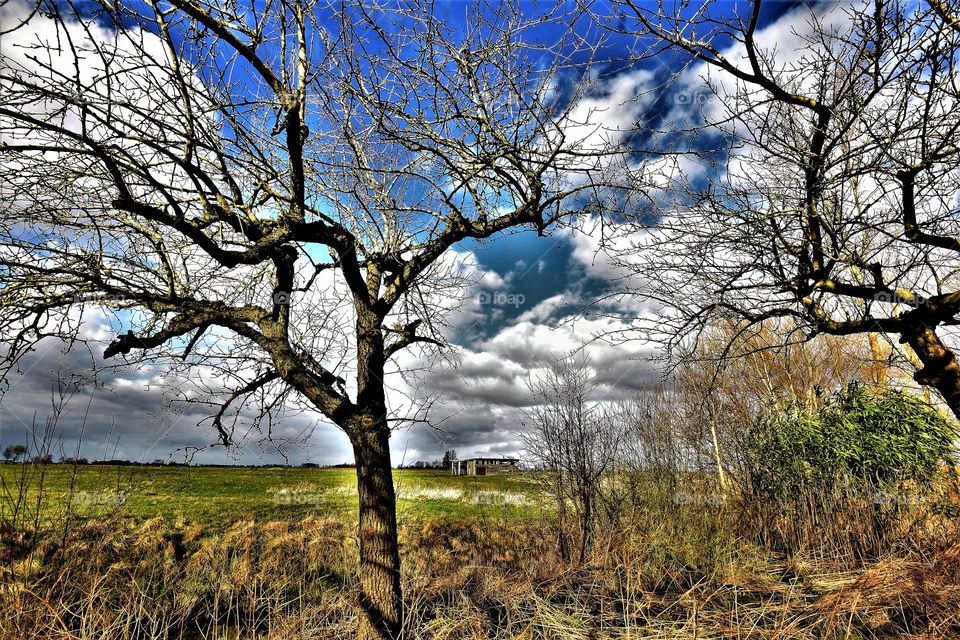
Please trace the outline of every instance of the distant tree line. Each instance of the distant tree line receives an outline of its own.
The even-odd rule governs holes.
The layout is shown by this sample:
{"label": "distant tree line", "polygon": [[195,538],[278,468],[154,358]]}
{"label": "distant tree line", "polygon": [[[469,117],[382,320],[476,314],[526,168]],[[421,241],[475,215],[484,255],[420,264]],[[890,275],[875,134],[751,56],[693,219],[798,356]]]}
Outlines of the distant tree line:
{"label": "distant tree line", "polygon": [[[5,446],[0,453],[5,463],[18,463],[80,465],[91,465],[114,466],[183,467],[194,466],[187,462],[180,462],[167,459],[157,458],[149,462],[116,458],[92,461],[85,457],[62,456],[55,462],[53,454],[42,452],[32,454],[27,446],[20,444]],[[355,464],[348,462],[326,465],[309,462],[305,462],[298,465],[302,468],[354,468]],[[255,468],[294,465],[258,464],[234,465],[204,463],[196,466],[215,467],[235,467]],[[439,461],[431,464],[440,465]]]}
{"label": "distant tree line", "polygon": [[451,462],[458,459],[457,455],[455,450],[447,450],[441,460],[418,460],[406,465],[401,465],[400,468],[411,469],[449,469]]}
{"label": "distant tree line", "polygon": [[408,469],[440,469],[447,468],[448,465],[444,465],[442,460],[418,460],[407,465],[403,465],[399,468]]}
{"label": "distant tree line", "polygon": [[15,462],[27,454],[27,448],[23,445],[9,445],[3,449],[2,455],[4,460],[10,462]]}

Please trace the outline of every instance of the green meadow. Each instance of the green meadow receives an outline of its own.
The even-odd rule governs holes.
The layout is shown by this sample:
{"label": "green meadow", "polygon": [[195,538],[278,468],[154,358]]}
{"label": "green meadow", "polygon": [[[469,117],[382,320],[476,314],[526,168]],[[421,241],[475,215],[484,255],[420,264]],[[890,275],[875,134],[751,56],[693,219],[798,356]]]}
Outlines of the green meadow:
{"label": "green meadow", "polygon": [[[354,519],[357,511],[355,470],[350,468],[109,466],[103,465],[49,465],[42,468],[31,465],[9,464],[0,466],[0,510],[7,515],[18,509],[30,519],[38,512],[42,521],[57,521],[67,510],[79,517],[126,516],[141,519],[162,517],[168,521],[182,521],[210,525],[226,525],[241,519],[268,520],[299,520],[310,515]],[[539,518],[542,504],[522,473],[507,476],[455,477],[442,470],[395,470],[394,475],[400,520],[440,517],[465,518],[493,516],[520,519]]]}

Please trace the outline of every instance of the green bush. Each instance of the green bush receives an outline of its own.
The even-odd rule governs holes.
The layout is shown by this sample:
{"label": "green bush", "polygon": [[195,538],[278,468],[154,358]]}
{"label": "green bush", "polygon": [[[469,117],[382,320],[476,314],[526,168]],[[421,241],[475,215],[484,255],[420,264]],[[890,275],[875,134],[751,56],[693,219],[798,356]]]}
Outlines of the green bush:
{"label": "green bush", "polygon": [[814,492],[832,491],[836,486],[857,487],[870,491],[882,490],[908,483],[922,488],[928,486],[941,463],[954,461],[957,424],[939,410],[913,394],[894,390],[874,391],[860,384],[852,384],[837,394],[818,409],[797,405],[782,413],[765,415],[751,424],[746,433],[745,453],[752,497],[777,503]]}

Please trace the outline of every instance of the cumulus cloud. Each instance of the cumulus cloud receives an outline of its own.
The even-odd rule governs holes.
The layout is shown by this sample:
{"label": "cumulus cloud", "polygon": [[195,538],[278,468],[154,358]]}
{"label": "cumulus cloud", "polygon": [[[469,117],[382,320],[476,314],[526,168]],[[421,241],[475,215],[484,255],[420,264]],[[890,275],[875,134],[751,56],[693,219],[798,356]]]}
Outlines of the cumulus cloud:
{"label": "cumulus cloud", "polygon": [[637,122],[656,97],[653,87],[655,73],[644,69],[635,69],[625,73],[619,73],[593,87],[590,93],[577,99],[574,105],[556,122],[558,135],[562,134],[566,139],[578,141],[578,148],[587,151],[601,151],[614,148],[628,135],[635,130]]}
{"label": "cumulus cloud", "polygon": [[608,317],[585,318],[576,313],[556,314],[572,294],[564,293],[547,299],[526,313],[524,318],[502,327],[491,337],[459,349],[455,365],[434,368],[424,379],[424,385],[442,397],[442,403],[434,408],[434,418],[441,430],[414,429],[397,435],[393,445],[394,455],[404,455],[409,459],[437,459],[447,447],[456,449],[460,455],[511,455],[519,453],[522,446],[519,434],[524,431],[524,410],[532,402],[527,382],[537,377],[557,358],[577,353],[593,371],[597,400],[616,400],[654,387],[661,378],[653,346],[636,340],[622,341],[617,338],[632,331],[635,321]]}
{"label": "cumulus cloud", "polygon": [[[804,80],[808,83],[814,82],[814,74],[805,73],[806,58],[811,48],[822,44],[811,39],[816,29],[841,32],[850,25],[857,12],[868,8],[861,2],[818,3],[813,6],[802,4],[785,13],[773,22],[757,30],[753,38],[759,51],[776,52],[773,59],[760,59],[760,65],[778,73]],[[666,117],[667,121],[681,126],[723,121],[729,114],[724,104],[739,92],[758,98],[764,91],[702,61],[690,66],[681,73],[673,90],[675,97],[672,108]],[[724,58],[739,66],[746,68],[748,58],[745,45],[740,41],[720,51]],[[814,88],[809,85],[794,87],[797,92],[807,93]]]}

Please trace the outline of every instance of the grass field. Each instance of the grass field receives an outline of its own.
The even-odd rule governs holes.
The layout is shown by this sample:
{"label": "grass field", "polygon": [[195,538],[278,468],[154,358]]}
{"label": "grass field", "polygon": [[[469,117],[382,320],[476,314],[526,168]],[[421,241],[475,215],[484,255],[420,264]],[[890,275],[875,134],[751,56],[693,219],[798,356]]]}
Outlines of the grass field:
{"label": "grass field", "polygon": [[[109,466],[94,465],[86,466],[50,465],[42,473],[28,465],[0,465],[0,510],[9,513],[14,507],[23,486],[28,488],[24,495],[25,508],[35,513],[39,494],[42,520],[53,520],[63,514],[72,492],[71,511],[81,518],[114,514],[141,518],[163,517],[169,521],[183,520],[206,525],[225,525],[244,518],[259,520],[298,520],[311,515],[342,518],[352,522],[356,515],[356,478],[354,469],[209,467]],[[398,515],[401,520],[434,517],[471,517],[498,516],[513,519],[540,518],[540,502],[521,474],[508,476],[454,477],[444,470],[399,470],[394,472],[398,501]]]}
{"label": "grass field", "polygon": [[[607,526],[597,529],[591,550],[582,560],[572,560],[563,552],[551,500],[530,487],[530,476],[452,477],[443,471],[397,471],[406,640],[560,640],[687,639],[875,640],[960,638],[960,533],[957,522],[919,503],[901,513],[882,546],[859,557],[846,549],[869,538],[872,520],[848,511],[840,539],[818,532],[812,541],[789,554],[756,544],[747,512],[739,504],[673,500],[654,476],[635,477],[633,497]],[[354,469],[0,465],[0,640],[338,640],[354,637],[358,619],[358,544]],[[81,518],[63,518],[70,494],[73,513]],[[33,527],[38,497],[42,526]],[[18,522],[9,518],[19,499]]]}

